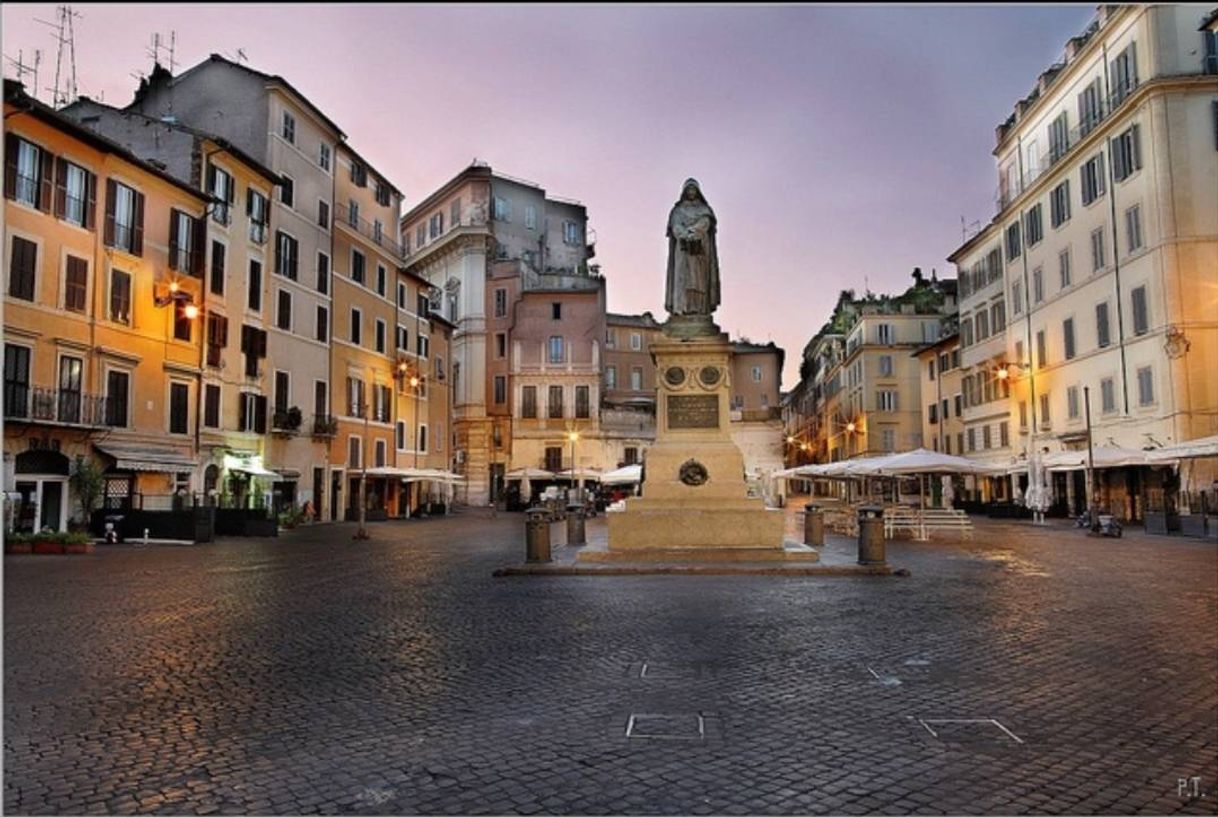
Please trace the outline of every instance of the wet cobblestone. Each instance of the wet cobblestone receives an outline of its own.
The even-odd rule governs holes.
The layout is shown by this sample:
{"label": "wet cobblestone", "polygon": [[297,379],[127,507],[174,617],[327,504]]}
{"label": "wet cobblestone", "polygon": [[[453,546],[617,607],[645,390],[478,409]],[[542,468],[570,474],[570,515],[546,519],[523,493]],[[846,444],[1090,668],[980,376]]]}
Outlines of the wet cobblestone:
{"label": "wet cobblestone", "polygon": [[[1212,543],[1129,534],[1122,540],[1091,539],[1072,529],[981,522],[972,542],[891,543],[888,558],[912,577],[641,576],[491,578],[492,570],[523,558],[523,517],[469,513],[455,518],[375,524],[371,541],[353,544],[347,524],[288,531],[277,540],[229,540],[198,547],[101,548],[94,556],[9,556],[4,561],[4,810],[8,813],[280,813],[435,814],[1218,813],[1218,549]],[[626,737],[630,715],[704,716],[703,740]],[[995,719],[1024,742],[996,738],[983,726],[958,725],[935,738],[920,720]],[[1197,776],[1201,798],[1179,794],[1178,780]],[[829,550],[842,556],[852,543],[831,538]]]}

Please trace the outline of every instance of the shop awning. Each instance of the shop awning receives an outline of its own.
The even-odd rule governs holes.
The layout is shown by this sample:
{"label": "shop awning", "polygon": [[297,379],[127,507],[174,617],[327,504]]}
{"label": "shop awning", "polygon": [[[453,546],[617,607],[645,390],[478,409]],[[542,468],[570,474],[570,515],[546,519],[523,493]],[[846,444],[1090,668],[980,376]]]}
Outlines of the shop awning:
{"label": "shop awning", "polygon": [[224,456],[224,466],[231,471],[236,471],[257,477],[267,478],[274,481],[282,479],[279,473],[268,469],[264,466],[260,455],[249,455],[229,454]]}
{"label": "shop awning", "polygon": [[1148,459],[1154,462],[1159,463],[1176,459],[1192,459],[1214,457],[1218,457],[1218,436],[1209,436],[1166,446],[1162,448],[1146,452]]}
{"label": "shop awning", "polygon": [[611,471],[604,473],[601,477],[601,481],[602,485],[614,485],[640,483],[642,476],[642,468],[641,464],[633,464]]}
{"label": "shop awning", "polygon": [[104,445],[94,444],[98,451],[116,460],[115,469],[144,472],[175,473],[195,470],[197,459],[178,449],[163,446],[137,445],[128,445],[108,443]]}

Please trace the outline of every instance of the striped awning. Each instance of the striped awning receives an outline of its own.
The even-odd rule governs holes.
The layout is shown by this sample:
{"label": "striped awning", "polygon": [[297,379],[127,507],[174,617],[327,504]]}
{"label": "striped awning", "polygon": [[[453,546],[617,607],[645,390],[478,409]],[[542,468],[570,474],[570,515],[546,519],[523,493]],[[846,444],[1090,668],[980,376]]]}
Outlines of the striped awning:
{"label": "striped awning", "polygon": [[114,469],[145,472],[175,473],[193,470],[197,464],[197,459],[179,449],[161,446],[140,445],[125,445],[108,443],[104,445],[95,444],[96,450],[116,460]]}

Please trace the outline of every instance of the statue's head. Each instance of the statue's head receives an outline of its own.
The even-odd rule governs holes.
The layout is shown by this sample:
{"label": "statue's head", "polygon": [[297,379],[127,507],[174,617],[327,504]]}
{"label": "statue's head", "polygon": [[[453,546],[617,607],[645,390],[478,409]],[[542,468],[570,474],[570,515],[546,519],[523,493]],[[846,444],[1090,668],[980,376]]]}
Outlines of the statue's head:
{"label": "statue's head", "polygon": [[700,189],[698,182],[693,178],[687,179],[683,187],[682,199],[686,201],[696,201],[700,200],[705,201]]}

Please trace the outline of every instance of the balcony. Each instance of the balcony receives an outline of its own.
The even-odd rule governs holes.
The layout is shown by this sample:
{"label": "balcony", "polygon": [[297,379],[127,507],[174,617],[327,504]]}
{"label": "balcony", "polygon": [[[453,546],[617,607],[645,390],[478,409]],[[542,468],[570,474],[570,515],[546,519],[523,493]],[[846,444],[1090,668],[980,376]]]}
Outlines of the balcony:
{"label": "balcony", "polygon": [[315,438],[332,438],[336,436],[338,427],[337,420],[333,415],[324,414],[322,415],[314,415],[312,426],[312,436]]}
{"label": "balcony", "polygon": [[302,415],[298,407],[292,407],[288,409],[278,409],[273,412],[271,432],[278,435],[287,436],[293,436],[297,434],[302,424]]}
{"label": "balcony", "polygon": [[90,395],[75,391],[31,387],[12,383],[5,385],[4,396],[4,416],[7,422],[21,422],[37,424],[101,427],[106,425],[107,397],[100,395]]}
{"label": "balcony", "polygon": [[335,216],[334,221],[370,240],[374,244],[382,248],[399,260],[404,260],[407,254],[402,245],[398,243],[388,231],[398,229],[396,224],[386,226],[382,224],[379,230],[376,225],[359,217],[358,212],[352,213],[349,208],[344,208],[340,204],[336,206],[338,211]]}

